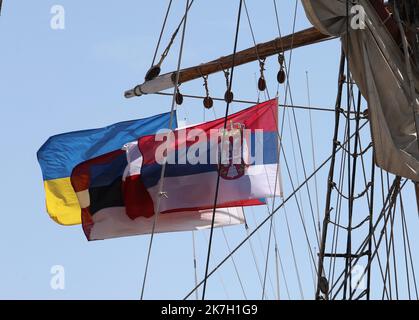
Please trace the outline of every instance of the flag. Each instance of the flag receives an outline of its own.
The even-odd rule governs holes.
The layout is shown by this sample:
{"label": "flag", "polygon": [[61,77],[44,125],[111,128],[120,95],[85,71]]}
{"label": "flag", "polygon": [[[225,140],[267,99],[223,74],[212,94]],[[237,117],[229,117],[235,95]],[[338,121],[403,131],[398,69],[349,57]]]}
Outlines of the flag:
{"label": "flag", "polygon": [[[110,126],[98,129],[80,131],[62,134],[51,137],[47,141],[39,150],[37,155],[42,171],[46,196],[46,203],[47,211],[52,219],[58,223],[64,225],[75,225],[81,223],[80,208],[78,199],[71,184],[71,173],[74,167],[85,161],[108,153],[121,148],[125,144],[134,140],[144,135],[154,134],[160,129],[169,127],[170,113],[163,114],[144,119],[135,120],[118,123]],[[173,128],[177,127],[176,117],[175,115]]]}
{"label": "flag", "polygon": [[[100,240],[137,235],[148,234],[152,232],[154,221],[154,209],[153,202],[141,179],[142,158],[136,141],[125,145],[123,148],[84,162],[76,166],[73,171],[71,177],[72,184],[80,203],[83,230],[88,240]],[[211,227],[213,209],[199,210],[172,212],[168,214],[163,212],[158,218],[154,233],[161,233],[185,231],[205,229]],[[244,223],[243,208],[221,208],[216,210],[215,219],[215,227],[235,225]],[[264,203],[258,200],[251,203],[256,204]]]}
{"label": "flag", "polygon": [[[126,211],[130,218],[153,216],[157,210],[157,205],[160,199],[160,212],[165,213],[184,211],[197,211],[211,209],[214,205],[218,175],[220,176],[217,208],[223,208],[250,205],[258,200],[282,195],[279,166],[278,133],[278,101],[275,99],[249,108],[228,117],[227,126],[224,130],[224,118],[179,130],[142,137],[138,141],[139,156],[141,160],[141,180],[151,199],[154,211],[149,213],[150,206],[145,210],[138,210]],[[161,174],[164,162],[166,162],[164,181],[164,197],[159,192]]]}

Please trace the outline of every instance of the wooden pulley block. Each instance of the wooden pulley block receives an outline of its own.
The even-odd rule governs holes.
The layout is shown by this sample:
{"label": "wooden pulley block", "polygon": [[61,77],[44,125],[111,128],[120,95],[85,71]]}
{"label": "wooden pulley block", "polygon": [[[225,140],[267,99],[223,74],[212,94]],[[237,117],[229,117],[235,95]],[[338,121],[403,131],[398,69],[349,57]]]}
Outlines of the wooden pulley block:
{"label": "wooden pulley block", "polygon": [[232,92],[228,90],[227,90],[224,96],[224,100],[228,103],[230,103],[234,100],[234,96],[233,92]]}
{"label": "wooden pulley block", "polygon": [[203,101],[203,104],[206,109],[211,109],[213,106],[213,99],[210,97],[205,97]]}
{"label": "wooden pulley block", "polygon": [[320,290],[324,295],[328,295],[329,293],[329,284],[328,280],[324,277],[321,277],[319,282],[319,286]]}
{"label": "wooden pulley block", "polygon": [[175,96],[175,100],[177,105],[182,105],[184,100],[184,98],[182,94],[178,91]]}
{"label": "wooden pulley block", "polygon": [[258,83],[258,89],[263,92],[264,91],[265,91],[267,87],[266,82],[266,80],[262,77],[260,77]]}
{"label": "wooden pulley block", "polygon": [[284,70],[282,67],[278,73],[277,78],[278,83],[282,84],[284,83],[286,79],[286,75]]}
{"label": "wooden pulley block", "polygon": [[160,66],[156,65],[152,67],[151,67],[146,74],[145,79],[145,81],[150,81],[156,78],[160,74],[161,70]]}

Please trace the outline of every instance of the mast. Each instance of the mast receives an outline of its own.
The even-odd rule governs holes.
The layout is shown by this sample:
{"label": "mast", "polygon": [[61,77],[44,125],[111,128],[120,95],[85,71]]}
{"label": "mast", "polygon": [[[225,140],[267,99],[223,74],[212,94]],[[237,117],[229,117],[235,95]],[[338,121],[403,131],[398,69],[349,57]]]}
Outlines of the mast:
{"label": "mast", "polygon": [[327,279],[324,276],[324,262],[328,229],[328,225],[330,220],[331,206],[331,197],[333,189],[333,184],[337,151],[338,145],[338,138],[341,108],[343,88],[345,80],[345,56],[342,49],[338,80],[339,84],[338,87],[338,91],[335,108],[335,126],[332,151],[332,156],[328,180],[325,214],[324,218],[320,248],[318,266],[317,286],[316,299],[319,300],[323,298],[328,300],[328,295],[329,287]]}
{"label": "mast", "polygon": [[[180,70],[179,77],[179,82],[183,83],[238,66],[245,64],[280,53],[293,49],[309,45],[328,40],[334,39],[335,37],[323,34],[315,28],[309,28],[283,37],[279,37],[271,41],[254,46],[236,53],[234,60],[232,55],[226,56],[212,61],[188,68]],[[125,98],[131,98],[147,94],[152,94],[166,89],[173,88],[176,72],[172,72],[159,76],[152,80],[143,83],[125,92]]]}

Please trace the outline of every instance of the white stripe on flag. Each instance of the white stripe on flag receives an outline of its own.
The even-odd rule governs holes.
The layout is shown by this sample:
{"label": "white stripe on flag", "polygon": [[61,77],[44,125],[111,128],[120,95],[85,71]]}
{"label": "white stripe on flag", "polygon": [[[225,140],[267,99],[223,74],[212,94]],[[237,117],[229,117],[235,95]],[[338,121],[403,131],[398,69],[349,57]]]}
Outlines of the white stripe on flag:
{"label": "white stripe on flag", "polygon": [[[94,224],[91,231],[89,240],[101,240],[129,236],[149,234],[151,233],[154,220],[154,216],[148,219],[141,217],[133,221],[126,215],[124,207],[116,207],[99,210],[93,217]],[[207,229],[211,227],[213,209],[190,212],[181,212],[159,215],[155,231],[157,233],[162,233],[188,231]],[[244,213],[242,208],[228,208],[224,209],[217,209],[215,217],[215,227],[233,226],[245,223]]]}
{"label": "white stripe on flag", "polygon": [[[212,207],[214,203],[215,191],[218,172],[210,172],[186,176],[172,177],[164,177],[164,190],[168,198],[161,198],[161,212],[178,209],[201,208]],[[249,167],[246,175],[235,180],[228,180],[220,179],[220,186],[218,200],[218,204],[229,203],[239,201],[278,197],[282,195],[281,186],[277,178],[278,164],[272,164],[270,165],[262,165]],[[157,203],[158,195],[158,185],[148,189],[155,205]]]}

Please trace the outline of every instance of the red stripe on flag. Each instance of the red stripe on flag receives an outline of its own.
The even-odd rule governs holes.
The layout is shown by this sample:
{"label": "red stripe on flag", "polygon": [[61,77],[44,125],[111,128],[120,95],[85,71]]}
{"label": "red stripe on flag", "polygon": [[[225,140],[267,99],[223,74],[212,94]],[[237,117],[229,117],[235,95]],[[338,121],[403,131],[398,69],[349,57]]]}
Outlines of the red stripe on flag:
{"label": "red stripe on flag", "polygon": [[127,216],[131,219],[134,220],[139,217],[144,217],[149,218],[154,215],[154,208],[153,201],[149,193],[145,187],[141,179],[140,175],[127,177],[123,185],[123,191],[125,207]]}
{"label": "red stripe on flag", "polygon": [[[254,131],[262,128],[266,132],[277,132],[278,128],[278,99],[273,99],[231,115],[228,118],[228,123],[233,122],[243,124],[245,128]],[[187,147],[195,143],[195,141],[187,141],[186,138],[189,131],[197,129],[205,131],[208,139],[213,129],[222,129],[224,126],[224,118],[204,123],[186,129],[182,129],[174,131],[175,137],[175,141],[172,142],[168,149],[173,150]],[[143,157],[143,165],[147,165],[156,163],[156,150],[162,145],[167,143],[165,137],[164,141],[156,141],[157,135],[150,135],[139,138],[138,142],[138,146]]]}
{"label": "red stripe on flag", "polygon": [[[238,207],[257,206],[264,205],[267,203],[257,199],[252,199],[250,200],[245,200],[232,202],[228,202],[220,204],[217,205],[217,208],[233,208]],[[198,211],[205,210],[213,209],[213,207],[211,206],[201,206],[203,207],[187,208],[179,208],[162,212],[162,214],[172,214],[178,212]]]}

